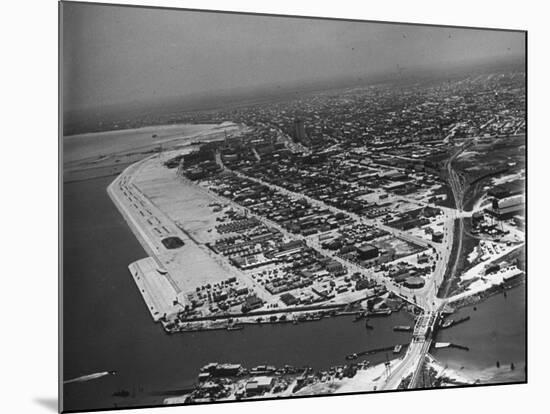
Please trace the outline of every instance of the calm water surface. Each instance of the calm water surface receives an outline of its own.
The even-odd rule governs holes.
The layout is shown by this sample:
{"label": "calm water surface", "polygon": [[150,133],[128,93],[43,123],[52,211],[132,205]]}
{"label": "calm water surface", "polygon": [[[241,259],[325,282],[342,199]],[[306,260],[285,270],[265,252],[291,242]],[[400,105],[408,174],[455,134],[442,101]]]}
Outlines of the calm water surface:
{"label": "calm water surface", "polygon": [[[438,342],[448,342],[469,347],[469,351],[452,348],[432,350],[432,354],[451,368],[464,371],[468,376],[487,382],[525,381],[526,344],[525,311],[526,306],[525,295],[525,283],[502,294],[498,294],[490,297],[480,304],[463,308],[453,315],[452,319],[458,319],[464,316],[471,316],[470,320],[449,329],[440,331],[436,338]],[[512,363],[516,369],[509,369]],[[498,360],[501,368],[496,368]]]}

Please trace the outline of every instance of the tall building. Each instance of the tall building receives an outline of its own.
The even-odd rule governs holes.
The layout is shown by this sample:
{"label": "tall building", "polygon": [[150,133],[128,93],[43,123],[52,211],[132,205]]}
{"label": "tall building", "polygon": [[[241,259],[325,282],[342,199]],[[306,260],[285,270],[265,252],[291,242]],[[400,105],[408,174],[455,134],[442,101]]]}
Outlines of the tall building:
{"label": "tall building", "polygon": [[309,141],[306,134],[304,121],[300,119],[295,119],[294,124],[294,136],[297,141],[305,145],[309,145]]}

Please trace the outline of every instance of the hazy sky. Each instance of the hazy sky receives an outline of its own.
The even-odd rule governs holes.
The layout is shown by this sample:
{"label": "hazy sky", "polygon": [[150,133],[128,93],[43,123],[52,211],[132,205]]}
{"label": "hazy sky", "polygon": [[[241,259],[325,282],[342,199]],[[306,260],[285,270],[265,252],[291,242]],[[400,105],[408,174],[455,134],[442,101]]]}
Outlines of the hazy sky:
{"label": "hazy sky", "polygon": [[65,110],[93,108],[98,106],[186,96],[190,94],[298,81],[397,71],[397,66],[408,68],[419,66],[482,61],[509,56],[522,56],[524,52],[524,33],[337,21],[136,8],[65,3],[63,7],[63,94]]}

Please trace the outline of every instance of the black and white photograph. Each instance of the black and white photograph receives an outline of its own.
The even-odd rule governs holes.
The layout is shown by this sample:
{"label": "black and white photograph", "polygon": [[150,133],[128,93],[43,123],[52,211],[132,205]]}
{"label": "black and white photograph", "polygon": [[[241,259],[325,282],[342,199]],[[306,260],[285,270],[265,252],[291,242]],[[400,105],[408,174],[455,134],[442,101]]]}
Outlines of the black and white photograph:
{"label": "black and white photograph", "polygon": [[480,27],[188,9],[138,6],[64,1],[59,3],[60,344],[59,405],[62,412],[252,401],[425,389],[425,404],[438,389],[527,384],[527,31],[502,27]]}

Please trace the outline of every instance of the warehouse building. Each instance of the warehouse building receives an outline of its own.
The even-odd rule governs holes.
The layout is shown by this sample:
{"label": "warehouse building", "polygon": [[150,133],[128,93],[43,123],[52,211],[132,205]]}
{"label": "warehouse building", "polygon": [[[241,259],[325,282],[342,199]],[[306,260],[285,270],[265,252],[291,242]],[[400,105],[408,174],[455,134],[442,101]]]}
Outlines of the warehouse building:
{"label": "warehouse building", "polygon": [[357,248],[357,252],[360,260],[367,260],[375,258],[378,256],[379,252],[378,248],[375,246],[366,243]]}
{"label": "warehouse building", "polygon": [[524,210],[524,194],[519,194],[499,199],[497,198],[493,199],[492,205],[489,211],[495,216],[500,219],[504,220],[508,219],[512,217],[516,214]]}

